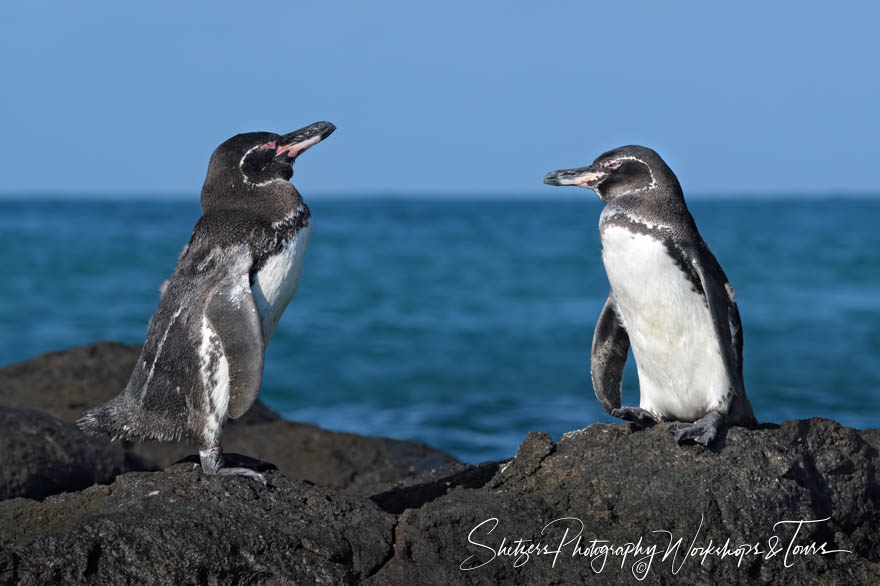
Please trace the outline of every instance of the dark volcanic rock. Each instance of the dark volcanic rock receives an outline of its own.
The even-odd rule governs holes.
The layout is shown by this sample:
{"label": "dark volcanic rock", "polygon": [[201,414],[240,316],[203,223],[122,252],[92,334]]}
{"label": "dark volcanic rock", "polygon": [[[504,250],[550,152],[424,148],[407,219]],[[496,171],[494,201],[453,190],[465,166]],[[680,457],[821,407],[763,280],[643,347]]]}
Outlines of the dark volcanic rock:
{"label": "dark volcanic rock", "polygon": [[[456,490],[417,509],[404,511],[398,518],[394,556],[371,580],[372,584],[459,583],[478,584],[532,584],[637,583],[632,573],[643,555],[610,555],[600,573],[601,555],[572,555],[589,550],[591,540],[604,540],[619,545],[641,541],[644,548],[656,544],[660,554],[653,558],[645,583],[705,583],[880,584],[880,485],[877,472],[878,452],[855,431],[828,420],[816,419],[757,430],[733,429],[712,449],[676,446],[662,425],[634,434],[627,425],[598,424],[567,435],[557,444],[544,434],[530,434],[514,460],[503,465],[492,480],[478,490]],[[794,536],[794,525],[773,526],[779,521],[829,520],[800,528],[795,545],[826,544],[826,550],[845,549],[853,553],[789,556],[790,568],[784,565],[785,551]],[[743,555],[739,567],[737,557],[684,558],[693,539],[693,547],[722,546],[729,537],[731,550],[742,544],[756,544],[766,552]],[[520,555],[514,552],[517,539],[530,539],[554,551],[566,539],[554,566],[554,555]],[[674,541],[683,538],[673,573],[672,555],[662,560],[670,541],[668,534],[653,531],[670,531]],[[774,534],[781,552],[765,559]],[[581,530],[580,551],[575,549],[575,535]],[[496,555],[504,538],[507,555]]]}
{"label": "dark volcanic rock", "polygon": [[144,464],[128,456],[120,445],[113,445],[99,439],[85,437],[74,424],[62,422],[49,415],[31,410],[0,407],[0,500],[16,497],[39,499],[59,492],[80,490],[97,483],[108,483],[118,474],[132,470],[141,470],[145,468]]}
{"label": "dark volcanic rock", "polygon": [[[226,423],[223,438],[223,449],[274,463],[286,476],[336,488],[348,488],[364,493],[402,481],[432,469],[456,463],[455,459],[424,444],[381,438],[372,438],[323,430],[317,426],[287,421],[258,401],[241,419]],[[97,344],[47,354],[26,362],[0,368],[0,405],[41,410],[69,423],[78,419],[87,408],[100,404],[118,394],[127,382],[139,352],[139,347],[101,341]],[[132,461],[147,467],[163,468],[198,451],[191,445],[153,442],[125,443],[125,448],[132,456]]]}
{"label": "dark volcanic rock", "polygon": [[287,478],[275,471],[265,472],[271,487],[265,487],[245,478],[204,477],[196,464],[177,464],[162,472],[124,474],[110,486],[95,486],[80,493],[59,495],[40,503],[17,498],[0,503],[0,583],[41,585],[53,583],[150,584],[265,584],[274,583],[335,584],[355,583],[373,573],[391,554],[394,519],[370,502]]}
{"label": "dark volcanic rock", "polygon": [[46,354],[28,361],[0,368],[0,405],[38,410],[49,414],[63,421],[76,421],[87,408],[101,403],[115,396],[127,382],[139,353],[139,348],[111,342],[102,342],[95,344]]}
{"label": "dark volcanic rock", "polygon": [[[273,489],[243,478],[204,477],[195,461],[171,465],[162,472],[127,472],[143,457],[164,466],[194,449],[146,443],[123,447],[85,438],[71,423],[84,408],[108,399],[124,385],[138,350],[108,343],[50,355],[0,370],[0,404],[44,409],[69,423],[28,411],[0,410],[0,480],[8,496],[77,489],[91,482],[115,482],[36,501],[13,498],[0,502],[0,583],[364,583],[373,585],[448,584],[637,584],[636,573],[648,584],[880,584],[880,430],[857,431],[828,420],[791,421],[754,430],[732,428],[711,448],[675,445],[664,424],[639,432],[626,425],[598,424],[567,434],[557,443],[544,433],[530,433],[512,461],[467,465],[420,444],[334,433],[284,420],[261,405],[225,429],[225,449],[272,462],[280,469],[266,472]],[[34,493],[57,476],[66,480]],[[28,490],[22,477],[39,479]]]}
{"label": "dark volcanic rock", "polygon": [[[817,418],[752,430],[734,428],[712,449],[676,446],[663,425],[635,433],[626,425],[597,424],[553,442],[546,434],[530,434],[512,461],[479,465],[454,464],[400,481],[368,497],[287,479],[278,471],[268,471],[269,489],[243,478],[205,477],[194,462],[174,465],[163,472],[122,474],[112,485],[51,497],[41,503],[18,498],[0,502],[0,583],[216,583],[519,584],[635,584],[634,571],[649,584],[880,584],[880,485],[876,463],[875,431],[860,432]],[[602,552],[602,544],[626,547],[641,541],[642,553]],[[789,548],[791,544],[847,551],[828,555]],[[778,521],[825,520],[798,528]],[[729,538],[727,558],[717,554]],[[716,548],[702,560],[703,549]]]}

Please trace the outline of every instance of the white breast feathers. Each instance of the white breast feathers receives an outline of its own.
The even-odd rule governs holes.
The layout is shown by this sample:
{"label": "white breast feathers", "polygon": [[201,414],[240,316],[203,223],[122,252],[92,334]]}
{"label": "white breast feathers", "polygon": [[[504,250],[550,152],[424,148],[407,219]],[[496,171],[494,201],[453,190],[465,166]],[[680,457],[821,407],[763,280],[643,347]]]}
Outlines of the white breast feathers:
{"label": "white breast feathers", "polygon": [[693,422],[711,409],[721,408],[729,384],[708,307],[687,276],[669,254],[664,243],[650,235],[637,233],[614,224],[602,228],[603,259],[610,284],[616,300],[619,317],[628,334],[637,366],[640,390],[640,406],[661,418]]}
{"label": "white breast feathers", "polygon": [[311,224],[299,229],[295,237],[285,243],[280,251],[268,259],[256,275],[252,286],[252,290],[261,321],[265,343],[268,343],[281,316],[296,292],[301,275],[305,253],[311,235]]}

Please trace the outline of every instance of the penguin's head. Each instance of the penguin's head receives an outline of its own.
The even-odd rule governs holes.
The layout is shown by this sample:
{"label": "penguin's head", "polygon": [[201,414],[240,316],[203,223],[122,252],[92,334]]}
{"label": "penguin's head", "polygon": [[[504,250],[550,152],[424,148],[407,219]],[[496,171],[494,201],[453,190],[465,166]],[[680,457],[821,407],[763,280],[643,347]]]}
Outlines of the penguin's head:
{"label": "penguin's head", "polygon": [[303,152],[328,136],[336,129],[330,122],[318,122],[284,135],[267,132],[255,132],[239,134],[223,142],[212,154],[202,193],[202,208],[215,206],[222,207],[244,207],[255,197],[289,194],[294,191],[289,179],[293,176],[293,162]]}
{"label": "penguin's head", "polygon": [[643,191],[647,192],[656,187],[678,186],[677,179],[672,171],[655,151],[646,147],[635,145],[630,145],[617,148],[602,154],[591,165],[586,167],[554,171],[547,174],[544,179],[545,184],[557,186],[574,186],[592,189],[602,201],[609,202],[622,195]]}

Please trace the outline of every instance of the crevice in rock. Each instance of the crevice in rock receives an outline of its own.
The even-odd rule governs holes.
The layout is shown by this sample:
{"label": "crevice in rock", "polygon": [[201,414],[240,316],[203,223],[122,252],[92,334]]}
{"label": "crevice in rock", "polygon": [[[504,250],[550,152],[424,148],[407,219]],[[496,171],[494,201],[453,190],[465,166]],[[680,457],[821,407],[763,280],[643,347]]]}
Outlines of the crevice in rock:
{"label": "crevice in rock", "polygon": [[542,467],[545,460],[549,457],[555,453],[557,446],[555,442],[550,445],[548,450],[540,459],[537,464],[533,469],[527,476],[532,476],[538,472]]}
{"label": "crevice in rock", "polygon": [[348,536],[343,534],[342,539],[346,544],[347,550],[341,559],[333,559],[333,556],[328,557],[324,556],[328,561],[341,563],[349,569],[349,572],[353,572],[355,567],[355,558],[354,556],[355,548]]}
{"label": "crevice in rock", "polygon": [[11,550],[0,545],[0,584],[9,585],[19,584],[19,568],[20,560],[17,554]]}
{"label": "crevice in rock", "polygon": [[392,535],[390,551],[386,557],[382,559],[378,565],[369,573],[363,578],[368,579],[376,575],[393,560],[396,555],[397,550],[398,530],[400,522],[399,517],[395,517],[395,521],[392,530]]}
{"label": "crevice in rock", "polygon": [[[545,460],[556,452],[557,444],[551,440],[550,436],[544,433],[530,432],[525,440],[521,445],[516,456],[511,460],[499,464],[503,464],[503,472],[491,488],[496,489],[502,486],[511,478],[517,478],[524,479],[532,476],[541,469]],[[510,470],[511,474],[503,474]]]}
{"label": "crevice in rock", "polygon": [[89,578],[97,574],[99,568],[99,564],[102,554],[101,544],[96,542],[92,546],[88,552],[86,566],[84,573],[84,578]]}
{"label": "crevice in rock", "polygon": [[499,462],[486,462],[476,466],[470,466],[461,471],[425,482],[406,486],[396,487],[384,492],[371,496],[370,499],[386,512],[397,515],[408,509],[416,509],[445,495],[450,490],[457,487],[472,489],[482,488],[493,478],[499,467]]}
{"label": "crevice in rock", "polygon": [[[831,518],[833,514],[833,506],[830,489],[824,477],[818,470],[811,454],[807,450],[801,449],[799,461],[781,477],[792,480],[806,490],[809,496],[811,506],[817,519]],[[834,544],[834,523],[829,524],[820,524],[814,527],[815,533],[813,539],[817,541],[822,540]]]}

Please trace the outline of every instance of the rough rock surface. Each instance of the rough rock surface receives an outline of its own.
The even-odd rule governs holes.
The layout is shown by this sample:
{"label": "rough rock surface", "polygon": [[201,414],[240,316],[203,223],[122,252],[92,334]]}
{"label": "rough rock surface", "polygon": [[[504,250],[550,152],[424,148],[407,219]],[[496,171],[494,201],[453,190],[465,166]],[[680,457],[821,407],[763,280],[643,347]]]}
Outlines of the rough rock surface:
{"label": "rough rock surface", "polygon": [[[713,448],[675,446],[663,425],[636,433],[627,425],[597,424],[569,434],[556,444],[545,434],[531,433],[512,460],[479,490],[455,490],[446,496],[399,515],[395,531],[395,555],[370,581],[375,584],[462,583],[572,584],[598,579],[603,583],[637,583],[634,572],[645,576],[644,583],[880,584],[880,484],[877,449],[857,431],[821,418],[750,430],[735,427]],[[639,542],[646,548],[656,544],[659,552],[645,570],[646,553],[608,556],[589,550],[592,539],[618,545]],[[739,557],[685,557],[689,547],[723,546],[728,537],[730,551],[742,544],[756,544],[765,554],[750,550]],[[806,546],[814,542],[829,550],[846,549],[853,553],[797,556],[788,545]],[[521,555],[515,549],[517,539],[530,539],[560,553]],[[673,543],[683,537],[677,557],[662,558],[671,540],[668,534],[653,531],[671,531]],[[778,521],[829,520],[801,527],[795,537],[795,526]],[[497,550],[506,536],[505,556]],[[576,535],[581,531],[580,549],[576,549]]]}
{"label": "rough rock surface", "polygon": [[0,408],[0,500],[16,497],[39,499],[59,492],[84,489],[96,483],[109,483],[120,473],[132,470],[140,470],[147,467],[124,451],[122,446],[111,444],[96,438],[85,438],[74,424],[63,422],[47,414],[25,409]]}
{"label": "rough rock surface", "polygon": [[266,472],[271,489],[244,478],[205,477],[195,463],[174,465],[162,472],[133,472],[119,476],[111,486],[98,485],[80,492],[51,497],[42,502],[18,499],[0,502],[0,527],[4,528],[0,550],[0,583],[37,585],[71,583],[126,584],[254,583],[353,584],[378,569],[390,554],[394,519],[369,501],[287,478],[276,471]]}
{"label": "rough rock surface", "polygon": [[[119,472],[113,482],[38,500],[14,498],[0,502],[0,584],[87,583],[188,583],[543,584],[637,584],[694,584],[880,584],[880,430],[854,430],[825,419],[791,421],[754,430],[732,428],[713,447],[676,446],[663,425],[637,432],[628,425],[596,424],[553,442],[547,434],[530,433],[511,461],[470,466],[424,447],[329,432],[280,420],[269,410],[260,410],[236,424],[250,441],[241,452],[277,463],[280,470],[267,470],[268,488],[244,478],[204,477],[193,460],[168,466],[162,471],[124,471],[153,448],[142,446],[105,454],[95,445],[90,471],[107,464],[99,483]],[[42,358],[68,372],[54,375],[18,366],[0,370],[0,403],[39,407],[70,421],[81,409],[68,406],[93,373],[127,372],[88,354],[107,352],[102,360],[127,359],[126,349],[110,344],[75,350],[89,366],[78,371],[56,355]],[[294,450],[306,450],[314,461],[333,462],[311,483],[263,452],[279,441],[301,441]],[[77,430],[43,415],[17,412],[1,421],[30,425],[75,443]],[[65,405],[38,397],[22,400],[37,379],[48,382]],[[402,469],[388,463],[407,460],[414,462]],[[63,449],[52,456],[66,462]],[[823,520],[800,526],[789,522]],[[3,469],[13,462],[3,454]],[[84,459],[91,448],[81,443]]]}
{"label": "rough rock surface", "polygon": [[[424,444],[327,431],[316,426],[285,420],[259,401],[242,418],[229,422],[224,429],[223,450],[272,462],[288,477],[305,480],[325,486],[364,491],[415,476],[424,471],[456,463],[455,459]],[[47,354],[26,362],[0,368],[0,409],[4,406],[39,410],[66,422],[75,422],[87,408],[95,406],[118,394],[127,382],[139,353],[140,347],[109,342],[100,343]],[[196,452],[198,448],[185,444],[142,442],[124,444],[134,469],[160,469]]]}

